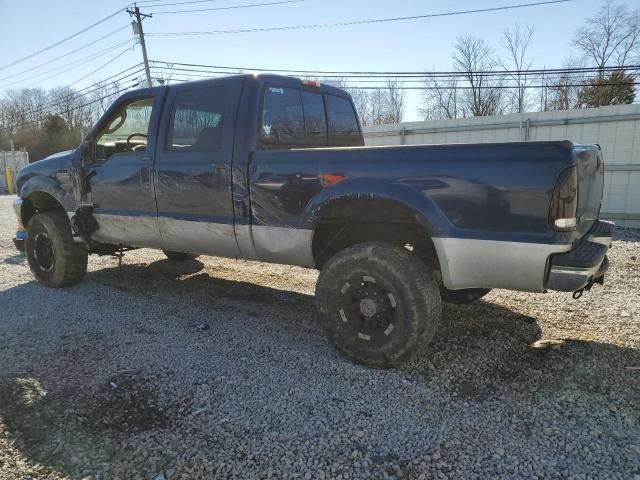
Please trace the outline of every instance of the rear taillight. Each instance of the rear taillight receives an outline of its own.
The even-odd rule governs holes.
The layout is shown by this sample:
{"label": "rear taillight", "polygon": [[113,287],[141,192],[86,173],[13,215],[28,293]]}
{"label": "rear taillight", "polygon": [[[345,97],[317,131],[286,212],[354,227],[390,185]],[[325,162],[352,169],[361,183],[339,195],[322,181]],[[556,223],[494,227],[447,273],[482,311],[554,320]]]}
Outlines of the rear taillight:
{"label": "rear taillight", "polygon": [[549,214],[549,222],[553,229],[561,231],[568,231],[575,230],[577,225],[578,181],[576,167],[572,167],[563,171],[558,178],[552,197]]}

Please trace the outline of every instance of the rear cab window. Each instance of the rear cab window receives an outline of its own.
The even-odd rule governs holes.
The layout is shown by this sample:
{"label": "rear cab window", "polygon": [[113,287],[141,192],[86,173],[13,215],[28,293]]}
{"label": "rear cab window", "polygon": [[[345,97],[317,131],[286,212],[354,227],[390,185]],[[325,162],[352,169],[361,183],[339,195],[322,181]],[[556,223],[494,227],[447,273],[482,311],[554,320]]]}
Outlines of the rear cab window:
{"label": "rear cab window", "polygon": [[262,102],[261,124],[259,128],[259,148],[268,149],[307,148],[333,146],[359,146],[363,145],[360,129],[354,109],[350,100],[343,97],[292,87],[269,86],[264,90]]}
{"label": "rear cab window", "polygon": [[328,141],[330,145],[341,146],[357,146],[362,145],[362,137],[358,121],[352,104],[348,99],[329,94],[325,94],[325,100],[328,123]]}
{"label": "rear cab window", "polygon": [[175,97],[166,147],[166,151],[185,152],[197,152],[218,151],[222,148],[223,117],[225,105],[225,86],[216,86],[180,91]]}

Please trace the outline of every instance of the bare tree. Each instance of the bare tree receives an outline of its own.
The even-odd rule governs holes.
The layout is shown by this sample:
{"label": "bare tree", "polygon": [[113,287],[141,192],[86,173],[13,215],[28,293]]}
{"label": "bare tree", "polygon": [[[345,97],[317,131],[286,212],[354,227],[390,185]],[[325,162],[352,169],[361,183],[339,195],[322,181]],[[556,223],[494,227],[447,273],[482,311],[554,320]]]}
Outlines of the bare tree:
{"label": "bare tree", "polygon": [[402,83],[396,80],[388,80],[386,87],[368,89],[351,86],[346,79],[340,78],[327,83],[347,91],[351,96],[362,126],[385,124],[396,124],[401,122],[404,114],[406,98]]}
{"label": "bare tree", "polygon": [[483,73],[495,69],[499,62],[495,57],[493,48],[484,41],[484,39],[471,36],[461,36],[457,38],[453,57],[454,69],[462,73],[468,85],[463,95],[465,107],[472,116],[484,116],[502,113],[501,104],[502,100],[501,89],[501,80],[493,78]]}
{"label": "bare tree", "polygon": [[60,115],[69,127],[71,129],[83,128],[87,126],[91,123],[91,105],[88,105],[89,101],[87,97],[83,94],[78,92],[72,88],[67,86],[55,88],[49,91],[49,99],[51,104],[55,106],[53,110]]}
{"label": "bare tree", "polygon": [[507,70],[514,71],[509,75],[515,83],[515,87],[511,95],[511,101],[512,111],[523,113],[526,109],[528,105],[527,87],[530,85],[527,76],[523,71],[530,69],[533,62],[526,54],[531,44],[535,30],[533,26],[528,26],[522,29],[517,24],[513,30],[509,29],[504,29],[501,43],[502,47],[506,49],[509,55],[509,62],[503,62],[503,67]]}
{"label": "bare tree", "polygon": [[388,80],[386,90],[385,88],[386,98],[386,122],[384,123],[397,124],[401,123],[404,115],[405,103],[406,98],[405,91],[403,88],[403,84],[397,80]]}
{"label": "bare tree", "polygon": [[558,75],[551,77],[545,84],[541,90],[541,94],[544,98],[543,107],[540,109],[544,111],[551,110],[565,110],[579,108],[579,101],[582,78],[580,73],[575,73],[571,71],[584,65],[580,61],[569,57],[564,63],[563,67],[566,71]]}
{"label": "bare tree", "polygon": [[640,53],[640,14],[638,10],[630,11],[625,4],[621,4],[611,0],[606,0],[601,7],[596,15],[587,19],[585,26],[580,28],[575,34],[573,42],[580,50],[586,59],[593,62],[598,68],[602,74],[607,66],[616,65],[624,65],[629,61],[635,61]]}
{"label": "bare tree", "polygon": [[92,101],[94,101],[93,105],[95,105],[93,116],[97,119],[106,111],[115,100],[119,94],[121,87],[119,82],[108,83],[99,81],[94,83],[91,92]]}
{"label": "bare tree", "polygon": [[429,77],[425,82],[426,89],[423,98],[423,106],[420,110],[421,115],[426,119],[436,120],[437,119],[451,119],[464,117],[465,113],[460,100],[459,79],[453,77],[449,79],[441,80],[436,77]]}

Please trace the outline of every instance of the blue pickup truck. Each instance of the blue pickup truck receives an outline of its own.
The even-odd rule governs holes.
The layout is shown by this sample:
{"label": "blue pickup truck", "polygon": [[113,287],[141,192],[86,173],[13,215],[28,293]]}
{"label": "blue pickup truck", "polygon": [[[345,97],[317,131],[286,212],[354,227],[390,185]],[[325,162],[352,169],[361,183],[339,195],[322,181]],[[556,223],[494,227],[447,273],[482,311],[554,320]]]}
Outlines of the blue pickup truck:
{"label": "blue pickup truck", "polygon": [[185,261],[204,254],[302,266],[321,270],[316,289],[317,316],[333,344],[352,360],[384,368],[400,364],[433,337],[441,318],[441,301],[472,302],[494,288],[541,292],[552,290],[579,292],[603,281],[614,225],[598,219],[603,189],[603,158],[598,145],[575,145],[568,141],[547,142],[366,147],[350,96],[342,90],[316,82],[271,75],[244,75],[130,91],[117,100],[89,133],[77,149],[52,156],[21,169],[17,179],[19,196],[14,206],[24,238],[16,238],[17,246],[25,250],[35,279],[49,287],[67,287],[83,279],[89,254],[110,254],[140,247],[163,250],[170,260]]}

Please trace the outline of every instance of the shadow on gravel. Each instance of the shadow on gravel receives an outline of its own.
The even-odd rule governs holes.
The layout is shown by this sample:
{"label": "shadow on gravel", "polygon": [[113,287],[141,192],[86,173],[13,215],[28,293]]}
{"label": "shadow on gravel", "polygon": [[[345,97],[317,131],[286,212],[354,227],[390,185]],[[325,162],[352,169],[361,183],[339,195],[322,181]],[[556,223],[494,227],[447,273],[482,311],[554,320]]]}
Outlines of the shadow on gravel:
{"label": "shadow on gravel", "polygon": [[[543,417],[545,407],[554,402],[563,405],[567,412],[586,402],[611,416],[638,426],[640,377],[631,367],[640,367],[640,350],[607,344],[567,339],[548,348],[532,348],[532,344],[541,338],[541,330],[536,319],[487,301],[480,301],[471,305],[444,305],[442,325],[432,343],[424,348],[412,362],[395,372],[371,373],[382,382],[388,374],[404,376],[409,382],[423,385],[430,395],[424,395],[424,409],[433,408],[433,399],[449,404],[459,404],[462,412],[471,403],[510,402],[511,414],[522,418],[521,434],[532,438],[539,434],[537,420],[519,410],[533,403]],[[119,445],[129,437],[148,430],[171,429],[187,414],[180,408],[163,408],[156,404],[156,386],[137,372],[127,372],[98,380],[98,384],[83,388],[65,386],[65,373],[50,372],[45,382],[28,374],[11,373],[11,367],[4,367],[0,377],[0,435],[8,439],[26,460],[79,477],[74,458],[91,459],[92,475],[97,475],[103,462],[117,462]],[[251,304],[274,309],[267,321],[280,321],[284,317],[295,318],[301,308],[313,310],[313,296],[214,277],[202,272],[203,264],[198,261],[179,263],[163,260],[147,265],[124,265],[121,279],[115,267],[89,273],[86,280],[141,294],[205,305],[213,310],[221,308],[218,304],[221,298],[238,302],[238,306],[250,315]],[[286,363],[290,377],[309,377],[309,365],[302,361]],[[33,288],[33,284],[23,284],[2,292],[7,299],[25,297],[25,290]],[[169,358],[174,376],[187,376],[190,366],[181,364],[179,357]],[[344,389],[353,389],[349,375],[341,376],[332,374],[333,381],[345,383]],[[33,305],[33,313],[47,318],[48,305]],[[255,345],[239,343],[234,355],[241,356]],[[26,345],[0,345],[10,355]],[[286,333],[272,340],[288,345],[292,340]],[[415,404],[407,403],[406,416],[415,415]],[[568,413],[567,419],[555,418],[561,432],[563,423],[573,421]],[[344,369],[341,359],[330,368]],[[47,339],[35,338],[34,345],[42,345]],[[106,441],[113,445],[113,451],[104,447]],[[402,403],[394,403],[394,409],[403,409]],[[321,398],[326,392],[310,392]],[[79,359],[67,358],[68,363],[77,363]],[[287,416],[290,404],[280,413]],[[336,362],[315,358],[313,362]],[[122,348],[137,349],[136,343]],[[5,335],[0,322],[0,339]],[[283,315],[282,309],[290,311],[292,315]],[[326,343],[327,360],[331,347]]]}
{"label": "shadow on gravel", "polygon": [[26,255],[21,254],[17,254],[3,259],[2,262],[8,264],[14,265],[19,264],[26,264],[27,260]]}
{"label": "shadow on gravel", "polygon": [[212,276],[205,272],[200,273],[205,264],[197,260],[176,262],[164,259],[147,264],[124,264],[121,275],[118,268],[104,268],[87,274],[87,279],[122,290],[139,294],[165,295],[169,298],[179,298],[183,301],[187,301],[219,307],[219,299],[266,304],[279,304],[304,303],[313,308],[313,296],[300,293],[275,289],[248,282],[234,281]]}
{"label": "shadow on gravel", "polygon": [[[85,466],[114,461],[117,456],[117,439],[149,430],[165,428],[170,422],[170,416],[176,416],[176,411],[168,411],[156,404],[155,396],[156,388],[149,380],[135,373],[126,372],[111,377],[108,382],[81,388],[52,386],[50,391],[46,390],[39,380],[25,373],[9,375],[0,378],[0,434],[29,461],[42,466],[51,472],[57,472],[76,477],[79,473],[75,467],[79,462]],[[105,447],[104,437],[114,437],[113,449]]]}

